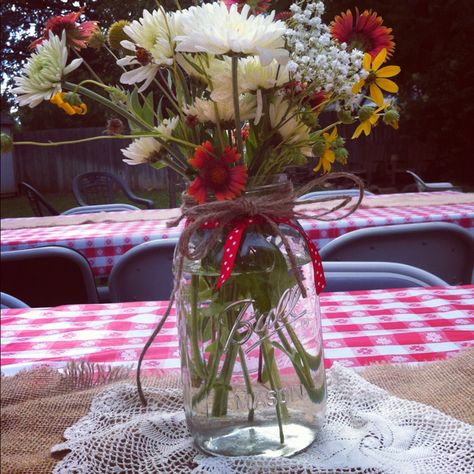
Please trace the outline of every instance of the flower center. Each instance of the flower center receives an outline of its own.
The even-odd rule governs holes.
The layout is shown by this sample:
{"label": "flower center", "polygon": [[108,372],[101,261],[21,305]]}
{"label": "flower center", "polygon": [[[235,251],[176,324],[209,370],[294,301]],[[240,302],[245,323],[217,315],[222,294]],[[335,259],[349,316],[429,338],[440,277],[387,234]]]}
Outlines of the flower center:
{"label": "flower center", "polygon": [[351,49],[355,48],[365,52],[371,51],[373,49],[373,45],[371,39],[366,35],[368,34],[360,33],[353,33],[350,38],[349,43]]}
{"label": "flower center", "polygon": [[227,179],[227,171],[225,167],[219,164],[215,164],[217,165],[212,166],[208,169],[206,174],[206,178],[213,186],[217,187],[221,186],[225,184]]}
{"label": "flower center", "polygon": [[141,65],[145,66],[151,63],[152,59],[152,57],[151,53],[144,48],[140,47],[137,47],[136,52],[136,58]]}

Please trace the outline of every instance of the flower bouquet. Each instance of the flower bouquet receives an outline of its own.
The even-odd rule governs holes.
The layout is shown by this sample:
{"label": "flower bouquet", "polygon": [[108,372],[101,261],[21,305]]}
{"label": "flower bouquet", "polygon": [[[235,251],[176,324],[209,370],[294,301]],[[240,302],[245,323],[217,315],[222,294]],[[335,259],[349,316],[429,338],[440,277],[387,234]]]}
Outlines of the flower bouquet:
{"label": "flower bouquet", "polygon": [[[335,162],[346,163],[348,154],[337,127],[355,125],[353,138],[369,134],[379,121],[398,128],[398,111],[390,95],[398,91],[391,78],[399,73],[399,67],[384,65],[395,49],[390,32],[376,12],[344,12],[328,26],[321,19],[325,9],[322,1],[296,2],[286,12],[271,12],[269,0],[252,3],[228,0],[167,12],[160,6],[131,22],[115,22],[105,34],[94,22],[78,22],[82,11],[50,20],[14,89],[20,104],[34,107],[46,99],[69,114],[84,114],[93,100],[106,106],[117,116],[108,122],[108,134],[99,139],[132,138],[132,143],[122,150],[125,162],[131,165],[146,163],[156,168],[169,167],[182,176],[188,185],[183,197],[182,216],[187,221],[175,255],[175,284],[171,300],[175,300],[179,324],[185,409],[189,427],[199,448],[210,454],[288,456],[304,449],[314,440],[324,418],[325,386],[318,294],[324,288],[324,276],[317,251],[295,219],[302,215],[294,210],[296,194],[283,173],[290,166],[311,166],[317,174],[327,176]],[[116,84],[104,84],[79,54],[87,44],[114,55],[121,76]],[[88,67],[91,77],[77,84],[67,80],[68,73],[81,66]],[[124,135],[123,119],[127,121],[131,134]],[[162,328],[169,309],[154,333]],[[68,63],[70,53],[78,56]]]}

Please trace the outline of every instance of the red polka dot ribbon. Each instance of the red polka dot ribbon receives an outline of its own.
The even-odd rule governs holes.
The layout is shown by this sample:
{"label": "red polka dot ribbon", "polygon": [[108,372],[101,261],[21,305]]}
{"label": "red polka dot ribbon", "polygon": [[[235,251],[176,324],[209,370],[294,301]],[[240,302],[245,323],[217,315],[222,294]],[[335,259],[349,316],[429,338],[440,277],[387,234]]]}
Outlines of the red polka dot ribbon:
{"label": "red polka dot ribbon", "polygon": [[[239,250],[243,235],[247,228],[251,224],[261,224],[266,221],[259,216],[253,217],[248,216],[232,222],[232,229],[227,236],[224,247],[224,251],[222,259],[220,276],[216,285],[216,289],[219,289],[223,283],[225,283],[232,273],[235,260]],[[304,239],[308,247],[313,266],[316,292],[318,294],[323,290],[326,284],[321,259],[316,247],[302,228],[288,219],[280,218],[273,218],[273,221],[279,224],[285,224],[290,226],[299,232]],[[215,227],[212,222],[208,222],[206,228]]]}

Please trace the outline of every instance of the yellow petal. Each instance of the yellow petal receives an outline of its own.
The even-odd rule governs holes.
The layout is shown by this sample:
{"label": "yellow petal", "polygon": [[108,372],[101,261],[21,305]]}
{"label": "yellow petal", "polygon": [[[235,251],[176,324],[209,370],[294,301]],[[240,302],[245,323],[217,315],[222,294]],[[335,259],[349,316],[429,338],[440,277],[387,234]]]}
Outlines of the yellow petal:
{"label": "yellow petal", "polygon": [[363,129],[363,123],[360,123],[357,127],[354,133],[351,138],[354,139],[359,137]]}
{"label": "yellow petal", "polygon": [[379,118],[379,115],[374,114],[367,120],[369,121],[371,125],[375,125],[377,122]]}
{"label": "yellow petal", "polygon": [[335,156],[335,152],[332,150],[328,150],[328,152],[326,154],[326,160],[330,163],[334,163],[336,157]]}
{"label": "yellow petal", "polygon": [[395,66],[391,65],[393,66],[386,66],[377,71],[377,78],[386,78],[395,76],[399,74],[401,70],[400,66]]}
{"label": "yellow petal", "polygon": [[81,103],[80,108],[81,108],[81,112],[78,112],[82,115],[86,114],[88,110],[88,108],[86,104],[85,103]]}
{"label": "yellow petal", "polygon": [[391,80],[389,79],[381,78],[377,78],[375,82],[376,85],[380,88],[388,92],[392,93],[396,93],[399,89],[397,84]]}
{"label": "yellow petal", "polygon": [[365,83],[365,80],[361,80],[353,85],[352,89],[352,93],[354,94],[358,94],[361,90]]}
{"label": "yellow petal", "polygon": [[60,93],[56,93],[51,97],[50,102],[55,105],[59,105],[62,101]]}
{"label": "yellow petal", "polygon": [[337,137],[337,129],[338,128],[334,127],[329,137],[328,136],[328,140],[330,143],[334,141]]}
{"label": "yellow petal", "polygon": [[375,84],[371,84],[370,87],[370,95],[373,100],[377,106],[382,106],[384,102],[384,99],[383,94],[380,88]]}
{"label": "yellow petal", "polygon": [[373,71],[377,71],[380,67],[385,61],[387,56],[387,50],[384,48],[379,52],[373,61],[372,66]]}
{"label": "yellow petal", "polygon": [[74,109],[69,103],[63,102],[60,107],[69,115],[73,115],[77,113],[76,112]]}
{"label": "yellow petal", "polygon": [[314,172],[318,172],[321,167],[322,163],[322,162],[321,158],[318,164],[313,170]]}
{"label": "yellow petal", "polygon": [[371,130],[371,125],[369,120],[362,122],[363,130],[366,136],[368,136],[370,134]]}
{"label": "yellow petal", "polygon": [[371,55],[367,53],[365,53],[363,59],[363,66],[366,71],[370,71],[370,68],[372,60]]}

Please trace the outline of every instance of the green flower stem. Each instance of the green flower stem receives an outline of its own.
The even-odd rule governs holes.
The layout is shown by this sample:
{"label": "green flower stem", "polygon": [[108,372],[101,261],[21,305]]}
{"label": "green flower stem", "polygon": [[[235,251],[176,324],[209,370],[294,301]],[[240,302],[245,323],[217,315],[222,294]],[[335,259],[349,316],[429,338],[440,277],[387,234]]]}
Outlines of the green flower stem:
{"label": "green flower stem", "polygon": [[[219,349],[223,350],[219,347],[214,354],[214,357],[209,360],[206,383],[202,385],[198,392],[193,396],[192,401],[192,405],[193,407],[198,403],[209,393],[211,389],[214,384],[217,374],[221,355]],[[219,341],[220,337],[220,332],[218,329],[217,342],[218,347],[221,345]]]}
{"label": "green flower stem", "polygon": [[233,343],[228,350],[221,370],[220,383],[214,390],[215,392],[212,410],[212,416],[219,417],[227,415],[228,397],[229,389],[239,345],[234,343]]}
{"label": "green flower stem", "polygon": [[239,102],[238,79],[238,56],[233,55],[231,59],[232,63],[232,79],[233,101],[234,106],[235,128],[235,133],[238,151],[243,160],[243,147],[241,130],[240,109]]}
{"label": "green flower stem", "polygon": [[117,105],[108,99],[90,90],[79,85],[74,84],[66,81],[63,85],[68,90],[75,92],[77,91],[95,101],[100,103],[133,123],[140,128],[144,130],[152,131],[154,128],[147,124],[131,113],[123,108]]}
{"label": "green flower stem", "polygon": [[206,375],[206,372],[201,355],[199,345],[199,337],[200,333],[199,328],[198,306],[199,284],[199,275],[191,275],[191,338],[191,346],[193,360],[197,374],[201,379],[205,379]]}
{"label": "green flower stem", "polygon": [[247,364],[245,359],[245,355],[241,347],[239,347],[239,358],[243,373],[246,387],[247,393],[251,398],[252,404],[251,408],[249,408],[248,421],[250,422],[254,421],[254,408],[255,396],[252,387],[251,381],[249,376]]}
{"label": "green flower stem", "polygon": [[281,404],[279,398],[279,391],[281,388],[281,382],[279,376],[278,369],[273,358],[269,355],[268,351],[272,348],[267,340],[264,340],[261,344],[264,361],[266,367],[271,388],[276,394],[276,412],[279,429],[280,443],[284,445],[283,418],[288,419],[288,414],[287,407]]}
{"label": "green flower stem", "polygon": [[103,82],[100,78],[95,72],[92,68],[87,62],[78,52],[75,48],[71,48],[74,52],[77,57],[83,60],[83,63],[89,71],[96,79],[99,83],[103,83]]}

